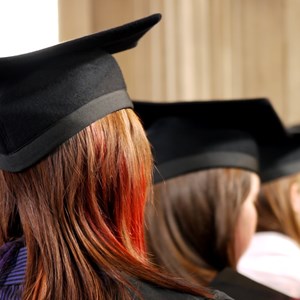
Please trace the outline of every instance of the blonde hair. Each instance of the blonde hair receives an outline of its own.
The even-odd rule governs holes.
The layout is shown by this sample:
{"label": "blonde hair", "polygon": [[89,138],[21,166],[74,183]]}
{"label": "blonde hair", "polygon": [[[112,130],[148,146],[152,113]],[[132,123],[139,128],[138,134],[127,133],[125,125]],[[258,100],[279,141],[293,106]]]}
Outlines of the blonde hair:
{"label": "blonde hair", "polygon": [[262,184],[260,194],[257,202],[258,222],[257,231],[275,231],[286,235],[290,237],[300,244],[300,228],[299,217],[293,208],[291,200],[291,188],[294,183],[300,183],[300,175],[298,174],[284,177]]}

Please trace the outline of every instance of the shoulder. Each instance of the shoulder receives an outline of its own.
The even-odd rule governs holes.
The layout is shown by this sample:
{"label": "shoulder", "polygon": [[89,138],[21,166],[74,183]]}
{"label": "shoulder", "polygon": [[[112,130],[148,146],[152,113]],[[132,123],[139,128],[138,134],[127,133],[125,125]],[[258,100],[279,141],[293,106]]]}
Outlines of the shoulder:
{"label": "shoulder", "polygon": [[[135,281],[134,285],[135,285],[137,289],[141,294],[142,298],[145,300],[172,300],[204,300],[207,299],[200,296],[195,296],[188,294],[160,287],[159,286],[144,282],[139,281]],[[217,291],[215,291],[215,298],[213,299],[220,300],[234,300],[225,294],[221,292]]]}
{"label": "shoulder", "polygon": [[226,293],[227,293],[236,299],[249,299],[263,300],[268,299],[287,300],[291,298],[264,285],[252,280],[249,278],[229,268],[226,268],[218,274],[211,284],[215,288],[220,289]]}
{"label": "shoulder", "polygon": [[10,242],[5,244],[0,247],[0,299],[21,299],[23,288],[23,283],[25,276],[26,263],[27,259],[27,255],[26,248],[17,241]]}
{"label": "shoulder", "polygon": [[22,285],[24,281],[26,269],[27,259],[27,252],[26,248],[19,245],[15,242],[11,242],[3,245],[0,249],[0,286],[17,285]]}
{"label": "shoulder", "polygon": [[254,271],[253,277],[257,277],[256,273],[260,274],[264,277],[268,277],[268,274],[277,274],[280,276],[285,276],[300,280],[299,270],[300,266],[300,248],[296,242],[287,236],[277,233],[260,233],[255,235],[253,241],[238,263],[238,270],[242,273],[250,277]]}
{"label": "shoulder", "polygon": [[234,299],[230,297],[226,294],[223,292],[218,290],[214,290],[214,299],[217,300],[234,300]]}
{"label": "shoulder", "polygon": [[[278,253],[280,255],[286,251],[290,252],[296,252],[298,255],[300,252],[300,248],[296,242],[288,236],[277,232],[259,232],[254,235],[252,239],[249,247],[247,251],[254,254],[267,253],[267,255],[270,251],[273,255]],[[279,243],[282,247],[277,247]]]}
{"label": "shoulder", "polygon": [[161,300],[177,299],[180,300],[204,300],[204,298],[186,294],[175,291],[168,289],[155,285],[148,283],[139,281],[135,281],[134,285],[135,285],[137,289],[141,294],[143,299],[146,300],[150,299]]}

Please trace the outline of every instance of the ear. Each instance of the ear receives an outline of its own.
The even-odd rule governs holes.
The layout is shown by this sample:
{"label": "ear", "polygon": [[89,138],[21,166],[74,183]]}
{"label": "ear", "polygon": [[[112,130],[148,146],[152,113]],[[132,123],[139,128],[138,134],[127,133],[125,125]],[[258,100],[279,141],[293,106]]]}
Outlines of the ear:
{"label": "ear", "polygon": [[295,182],[294,182],[291,187],[290,190],[290,198],[292,207],[295,213],[299,213],[300,215],[300,188],[299,183]]}

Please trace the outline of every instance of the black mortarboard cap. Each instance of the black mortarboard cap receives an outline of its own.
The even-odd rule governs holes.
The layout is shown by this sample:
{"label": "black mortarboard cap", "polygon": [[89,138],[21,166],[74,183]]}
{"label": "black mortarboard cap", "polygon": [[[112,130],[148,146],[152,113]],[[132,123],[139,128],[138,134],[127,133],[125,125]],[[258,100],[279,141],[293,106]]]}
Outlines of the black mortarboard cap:
{"label": "black mortarboard cap", "polygon": [[32,165],[58,146],[87,126],[108,114],[123,108],[132,107],[132,103],[127,93],[122,74],[117,63],[112,56],[112,54],[135,47],[139,39],[153,26],[161,19],[160,13],[108,30],[66,42],[38,51],[16,56],[0,58],[0,169],[12,172],[18,172]]}
{"label": "black mortarboard cap", "polygon": [[284,177],[298,173],[300,173],[300,127],[294,126],[287,129],[289,135],[283,140],[275,147],[271,145],[260,145],[259,148],[260,155],[261,173],[261,181],[264,183]]}
{"label": "black mortarboard cap", "polygon": [[[141,119],[147,132],[151,144],[152,144],[156,167],[153,181],[157,182],[187,173],[210,168],[232,167],[245,169],[255,172],[259,171],[257,143],[275,144],[286,136],[286,132],[279,118],[270,103],[267,99],[248,99],[246,100],[225,100],[164,103],[134,101],[134,109]],[[276,131],[276,135],[270,134],[272,128]]]}

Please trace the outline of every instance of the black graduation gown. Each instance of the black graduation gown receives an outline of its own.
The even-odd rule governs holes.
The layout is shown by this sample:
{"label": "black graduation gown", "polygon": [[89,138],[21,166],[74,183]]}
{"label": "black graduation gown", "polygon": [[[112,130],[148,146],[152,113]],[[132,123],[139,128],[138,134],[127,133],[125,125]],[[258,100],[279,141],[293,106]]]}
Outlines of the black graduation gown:
{"label": "black graduation gown", "polygon": [[[140,292],[142,297],[143,297],[143,300],[205,300],[206,298],[194,296],[183,293],[178,292],[156,286],[152,284],[147,283],[138,281],[134,281],[134,284],[139,292]],[[219,291],[215,291],[215,300],[235,300],[230,297],[225,294],[225,293]],[[135,300],[138,297],[134,297]]]}
{"label": "black graduation gown", "polygon": [[254,281],[246,277],[230,268],[226,268],[217,275],[211,284],[211,287],[221,290],[237,300],[243,299],[244,300],[287,300],[292,298]]}

